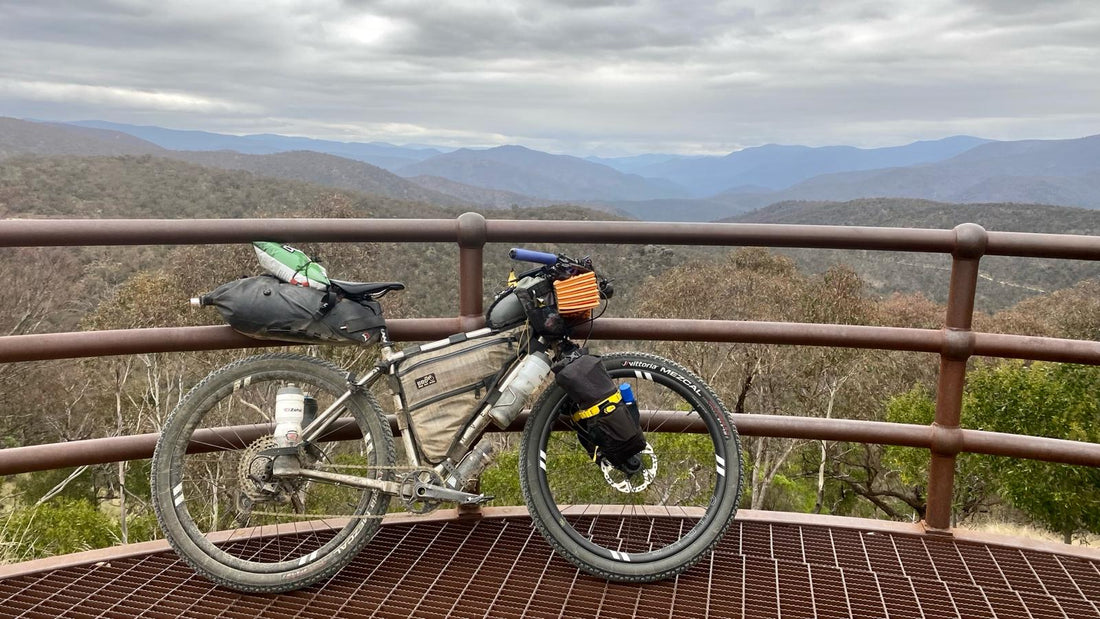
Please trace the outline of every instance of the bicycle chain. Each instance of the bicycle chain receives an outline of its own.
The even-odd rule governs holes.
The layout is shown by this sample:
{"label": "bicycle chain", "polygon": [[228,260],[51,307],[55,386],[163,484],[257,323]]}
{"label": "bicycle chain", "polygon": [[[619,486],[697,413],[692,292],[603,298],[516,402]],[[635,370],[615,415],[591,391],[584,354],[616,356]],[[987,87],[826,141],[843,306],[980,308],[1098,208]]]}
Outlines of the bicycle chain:
{"label": "bicycle chain", "polygon": [[365,470],[389,470],[406,472],[423,471],[433,471],[435,470],[427,467],[412,467],[407,465],[401,466],[396,465],[392,466],[359,465],[339,464],[315,463],[311,466],[314,468],[319,468],[340,469],[338,468]]}
{"label": "bicycle chain", "polygon": [[[381,466],[341,464],[330,464],[317,462],[313,464],[311,468],[337,470],[341,469],[352,470],[370,470],[402,472],[407,474],[406,478],[410,477],[415,473],[427,473],[432,478],[439,478],[438,474],[433,469],[425,467],[416,467],[405,465]],[[384,518],[385,514],[381,515],[365,514],[361,515],[349,514],[321,514],[256,511],[252,511],[250,515],[276,517],[286,520],[346,519],[362,520],[367,519],[379,519]],[[406,512],[418,515],[423,515],[431,512],[438,508],[439,501],[425,502],[397,495],[397,498],[402,499]],[[417,505],[417,503],[428,503],[423,505]]]}
{"label": "bicycle chain", "polygon": [[377,515],[332,514],[298,514],[279,512],[251,511],[251,515],[270,516],[279,517],[285,520],[292,518],[299,520],[351,519],[361,520],[366,519],[382,519],[386,514]]}

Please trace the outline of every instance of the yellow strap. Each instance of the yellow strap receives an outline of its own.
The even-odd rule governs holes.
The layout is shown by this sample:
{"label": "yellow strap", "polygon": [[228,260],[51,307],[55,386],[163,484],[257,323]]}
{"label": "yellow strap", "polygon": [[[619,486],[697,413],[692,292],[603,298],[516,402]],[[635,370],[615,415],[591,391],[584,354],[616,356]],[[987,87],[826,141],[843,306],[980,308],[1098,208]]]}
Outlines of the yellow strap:
{"label": "yellow strap", "polygon": [[614,410],[615,406],[604,406],[608,404],[616,404],[622,401],[622,392],[616,391],[612,396],[586,409],[573,414],[572,419],[574,422],[590,418],[603,413],[608,413]]}

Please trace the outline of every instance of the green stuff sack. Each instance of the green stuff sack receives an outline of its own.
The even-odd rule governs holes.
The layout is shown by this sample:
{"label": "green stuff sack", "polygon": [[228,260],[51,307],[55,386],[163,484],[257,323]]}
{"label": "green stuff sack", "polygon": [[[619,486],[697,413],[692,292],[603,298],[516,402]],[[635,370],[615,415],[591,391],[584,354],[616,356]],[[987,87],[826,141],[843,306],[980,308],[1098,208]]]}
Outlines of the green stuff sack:
{"label": "green stuff sack", "polygon": [[282,281],[299,286],[324,290],[328,288],[330,282],[324,267],[299,250],[290,246],[272,242],[254,242],[253,245],[260,263],[264,269]]}

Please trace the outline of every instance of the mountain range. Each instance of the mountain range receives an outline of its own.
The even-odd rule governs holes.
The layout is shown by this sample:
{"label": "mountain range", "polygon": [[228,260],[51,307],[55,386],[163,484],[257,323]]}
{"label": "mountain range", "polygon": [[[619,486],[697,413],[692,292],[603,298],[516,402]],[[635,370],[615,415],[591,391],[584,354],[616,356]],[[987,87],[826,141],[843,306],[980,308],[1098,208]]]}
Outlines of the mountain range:
{"label": "mountain range", "polygon": [[506,208],[572,203],[645,220],[710,221],[731,217],[784,201],[840,201],[878,197],[914,198],[959,203],[1027,203],[1100,208],[1100,136],[1063,140],[992,141],[967,135],[886,148],[862,149],[846,146],[817,147],[770,145],[744,149],[721,157],[654,154],[617,158],[583,158],[537,151],[519,145],[451,150],[421,146],[399,146],[378,142],[341,142],[265,134],[240,136],[91,121],[68,124],[32,122],[0,118],[0,158],[21,154],[126,155],[140,154],[180,159],[206,166],[228,169],[457,208]]}
{"label": "mountain range", "polygon": [[240,136],[199,131],[175,130],[152,126],[141,126],[91,120],[69,123],[78,126],[115,131],[137,137],[169,150],[192,151],[210,151],[225,150],[248,154],[270,154],[292,151],[314,151],[368,163],[387,169],[393,169],[437,155],[448,150],[432,147],[403,147],[381,142],[343,142],[270,134],[257,134]]}
{"label": "mountain range", "polygon": [[690,188],[694,197],[705,197],[746,186],[756,189],[779,190],[815,176],[832,173],[917,165],[944,160],[969,150],[990,140],[966,136],[956,136],[934,141],[921,141],[903,146],[871,149],[861,149],[849,146],[808,147],[770,144],[741,150],[716,158],[670,160],[637,168],[635,172],[643,176],[664,178]]}
{"label": "mountain range", "polygon": [[[517,201],[531,198],[462,184],[431,175],[405,178],[365,163],[305,150],[254,156],[227,151],[205,152],[170,150],[104,130],[63,127],[0,119],[0,217],[227,217],[316,216],[357,217],[452,217],[462,210],[480,209],[489,217],[516,219],[617,219],[615,213],[539,202],[517,209]],[[961,222],[977,222],[988,229],[1066,234],[1100,234],[1100,210],[1030,204],[957,204],[893,198],[874,198],[843,202],[802,200],[783,202],[725,219],[737,222],[950,228]],[[839,263],[852,265],[875,293],[922,290],[941,302],[951,264],[945,256],[904,253],[785,249],[811,272]],[[1005,307],[1038,292],[1055,290],[1100,273],[1094,262],[1017,260],[993,256],[983,259],[978,294],[981,308]],[[1045,151],[1048,174],[1088,175],[1092,139],[1051,144],[1031,143],[997,150],[997,157],[979,151],[962,158],[977,169],[992,159],[1005,159],[1004,169],[1027,165],[1035,150]],[[662,268],[689,258],[714,259],[708,248],[648,245],[598,250],[616,255],[615,270],[645,276],[634,267]],[[653,220],[669,220],[678,198],[654,202]],[[408,269],[422,260],[414,255],[395,261],[394,269]],[[693,202],[711,207],[719,218],[723,206],[718,197]],[[490,251],[501,259],[498,270],[506,271],[503,248]],[[416,303],[431,304],[427,296]],[[506,207],[503,212],[484,207]]]}
{"label": "mountain range", "polygon": [[866,197],[905,197],[959,203],[1000,202],[1031,203],[1100,208],[1100,135],[1069,140],[1033,140],[982,144],[946,160],[918,165],[820,175],[777,192],[757,193],[724,193],[714,198],[743,212],[787,200],[849,200]]}
{"label": "mountain range", "polygon": [[510,145],[483,150],[463,149],[439,155],[398,169],[397,173],[405,176],[428,175],[441,177],[470,185],[519,193],[552,200],[569,201],[632,200],[667,197],[681,197],[689,195],[685,189],[663,179],[652,179],[633,174],[624,173],[607,166],[567,155],[554,155],[518,146]]}

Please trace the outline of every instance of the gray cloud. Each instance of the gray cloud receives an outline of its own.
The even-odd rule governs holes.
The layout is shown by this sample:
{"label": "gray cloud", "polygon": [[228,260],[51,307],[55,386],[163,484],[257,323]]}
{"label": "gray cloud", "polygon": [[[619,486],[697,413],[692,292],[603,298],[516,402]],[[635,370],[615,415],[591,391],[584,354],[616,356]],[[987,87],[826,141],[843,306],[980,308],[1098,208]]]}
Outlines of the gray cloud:
{"label": "gray cloud", "polygon": [[1100,133],[1100,3],[1061,1],[856,0],[811,4],[796,0],[768,2],[535,0],[506,2],[437,0],[188,2],[0,0],[0,115],[65,119],[92,118],[234,132],[272,131],[325,138],[475,145],[511,142],[562,152],[721,151],[769,142],[879,146],[962,133],[1002,139],[1072,137]]}

